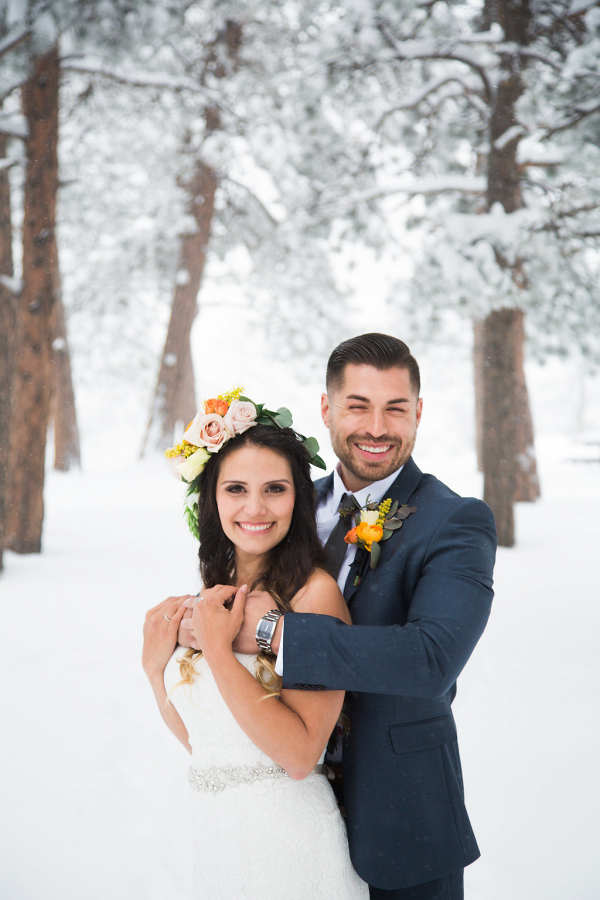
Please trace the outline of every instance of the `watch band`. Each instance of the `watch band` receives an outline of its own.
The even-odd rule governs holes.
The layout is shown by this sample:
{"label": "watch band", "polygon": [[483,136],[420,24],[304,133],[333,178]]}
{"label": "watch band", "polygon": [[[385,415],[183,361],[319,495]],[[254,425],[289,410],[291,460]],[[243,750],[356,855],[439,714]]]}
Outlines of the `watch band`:
{"label": "watch band", "polygon": [[273,654],[271,643],[279,619],[284,613],[279,609],[273,609],[260,619],[257,625],[255,635],[255,639],[261,651],[266,653]]}

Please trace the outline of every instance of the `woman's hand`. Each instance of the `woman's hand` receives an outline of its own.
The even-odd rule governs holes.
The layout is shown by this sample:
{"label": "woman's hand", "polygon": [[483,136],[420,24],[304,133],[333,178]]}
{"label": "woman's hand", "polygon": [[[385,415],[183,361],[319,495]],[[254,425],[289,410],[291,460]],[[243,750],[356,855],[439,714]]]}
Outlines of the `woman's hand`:
{"label": "woman's hand", "polygon": [[212,588],[203,590],[200,598],[193,598],[186,603],[193,609],[192,622],[192,630],[195,642],[202,651],[204,656],[209,664],[223,655],[232,653],[232,644],[242,625],[247,591],[246,584],[237,589],[233,586],[219,585]]}
{"label": "woman's hand", "polygon": [[187,607],[187,603],[192,595],[186,595],[182,597],[171,597],[150,610],[146,615],[143,631],[143,639],[142,666],[150,681],[162,675],[165,667],[177,643],[177,637],[179,625]]}

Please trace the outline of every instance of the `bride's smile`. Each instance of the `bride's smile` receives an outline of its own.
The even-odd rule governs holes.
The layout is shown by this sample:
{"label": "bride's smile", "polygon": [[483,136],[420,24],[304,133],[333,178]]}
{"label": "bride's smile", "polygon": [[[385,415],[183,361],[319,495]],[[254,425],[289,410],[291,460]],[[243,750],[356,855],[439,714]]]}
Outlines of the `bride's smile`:
{"label": "bride's smile", "polygon": [[223,531],[236,547],[238,562],[242,562],[244,556],[262,556],[279,543],[289,531],[295,502],[295,491],[290,464],[283,456],[268,448],[248,445],[232,453],[224,460],[217,483],[216,496],[218,511]]}

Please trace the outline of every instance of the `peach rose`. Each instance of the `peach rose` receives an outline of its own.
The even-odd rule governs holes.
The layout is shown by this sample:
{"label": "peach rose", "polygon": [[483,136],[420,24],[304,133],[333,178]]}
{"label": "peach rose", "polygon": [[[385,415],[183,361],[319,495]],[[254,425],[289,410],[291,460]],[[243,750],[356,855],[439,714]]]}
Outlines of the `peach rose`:
{"label": "peach rose", "polygon": [[257,415],[257,410],[253,403],[248,401],[233,400],[224,419],[225,424],[235,436],[244,432],[249,428],[256,424],[255,420]]}
{"label": "peach rose", "polygon": [[381,541],[383,534],[383,528],[378,525],[372,525],[367,522],[361,521],[356,528],[356,535],[357,541],[361,541],[365,546],[370,552],[372,544]]}
{"label": "peach rose", "polygon": [[211,399],[205,400],[203,405],[205,414],[210,414],[216,412],[216,407],[217,401],[215,397]]}
{"label": "peach rose", "polygon": [[184,435],[184,440],[199,447],[205,447],[210,452],[215,452],[219,450],[223,444],[233,436],[233,432],[228,426],[225,419],[216,413],[206,414],[198,413]]}
{"label": "peach rose", "polygon": [[357,529],[358,528],[354,527],[347,533],[344,539],[346,543],[353,544],[357,544]]}

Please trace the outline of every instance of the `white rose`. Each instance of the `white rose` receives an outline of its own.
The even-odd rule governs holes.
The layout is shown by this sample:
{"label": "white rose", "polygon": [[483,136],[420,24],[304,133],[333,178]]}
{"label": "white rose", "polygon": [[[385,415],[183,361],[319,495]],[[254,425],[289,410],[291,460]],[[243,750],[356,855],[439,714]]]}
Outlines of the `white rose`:
{"label": "white rose", "polygon": [[361,510],[360,520],[367,523],[370,527],[376,525],[379,517],[379,513],[378,510]]}
{"label": "white rose", "polygon": [[236,435],[244,432],[249,428],[256,424],[257,410],[253,403],[248,401],[233,400],[224,418],[224,422],[231,432]]}
{"label": "white rose", "polygon": [[181,478],[189,483],[195,479],[203,470],[206,463],[210,458],[209,452],[203,448],[200,448],[182,463],[176,466],[176,468]]}

